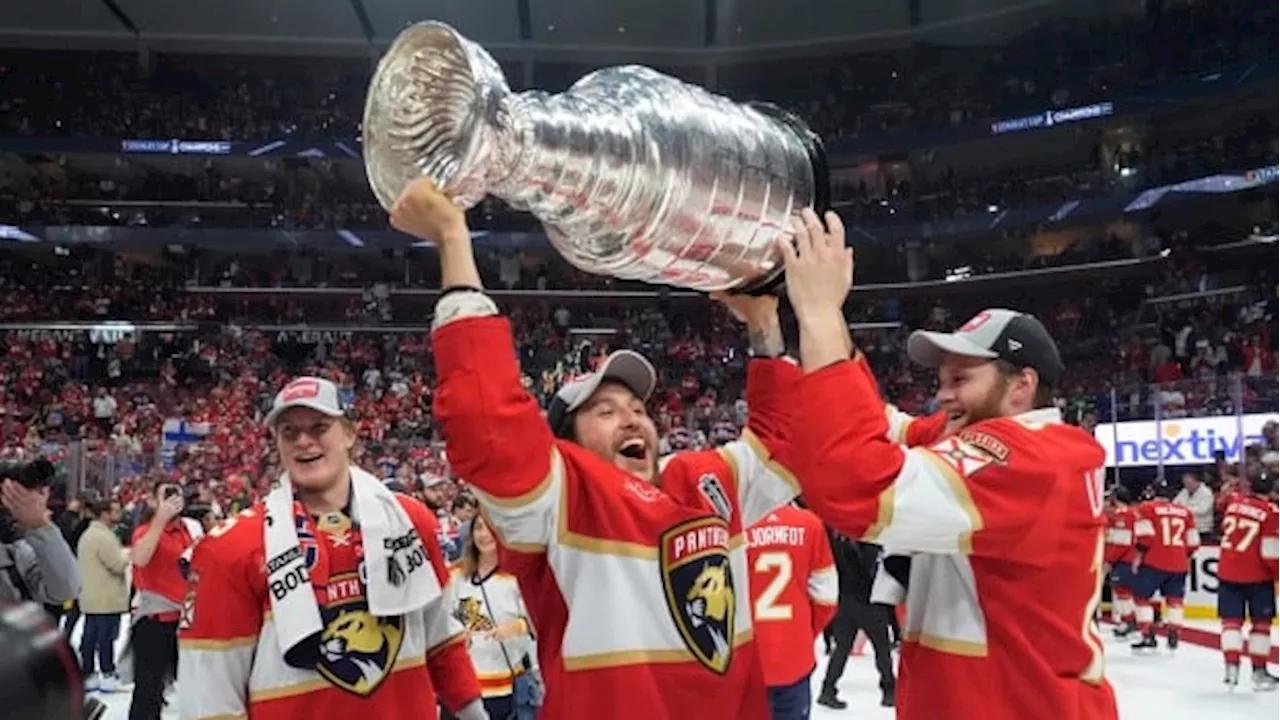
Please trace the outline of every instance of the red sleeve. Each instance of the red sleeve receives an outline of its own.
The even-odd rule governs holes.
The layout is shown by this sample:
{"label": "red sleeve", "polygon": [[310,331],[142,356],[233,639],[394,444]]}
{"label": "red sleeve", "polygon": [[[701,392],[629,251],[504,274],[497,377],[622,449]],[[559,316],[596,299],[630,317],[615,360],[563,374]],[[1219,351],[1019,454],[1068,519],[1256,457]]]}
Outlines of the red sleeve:
{"label": "red sleeve", "polygon": [[812,631],[815,638],[823,631],[833,618],[838,604],[838,577],[830,542],[826,531],[818,517],[810,513],[811,522],[809,523],[810,567],[809,594],[812,607]]}
{"label": "red sleeve", "polygon": [[793,397],[803,373],[796,363],[788,359],[753,359],[749,364],[746,385],[746,399],[749,412],[747,428],[759,440],[773,459],[785,467],[794,460],[794,447],[790,438],[793,416]]}
{"label": "red sleeve", "polygon": [[1127,508],[1117,511],[1115,519],[1108,524],[1104,555],[1104,561],[1111,565],[1117,562],[1134,546],[1134,516],[1132,511]]}
{"label": "red sleeve", "polygon": [[434,413],[442,424],[449,461],[454,471],[473,488],[500,543],[509,550],[540,556],[546,549],[557,521],[568,470],[550,430],[536,402],[523,387],[508,320],[499,316],[461,318],[441,326],[432,337],[439,378],[434,398]]}
{"label": "red sleeve", "polygon": [[499,499],[517,498],[537,488],[550,473],[553,436],[535,400],[523,387],[509,322],[500,315],[460,319],[446,324],[433,333],[433,349],[439,378],[432,409],[443,427],[450,465],[463,480],[485,493]]}
{"label": "red sleeve", "polygon": [[[886,403],[884,407],[888,425],[888,433],[891,440],[907,447],[932,444],[941,439],[946,425],[946,413],[940,411],[924,417],[914,417],[900,410],[896,406]],[[857,369],[874,388],[879,386],[875,378],[871,367],[862,353],[858,353],[854,360]]]}
{"label": "red sleeve", "polygon": [[733,471],[737,497],[745,527],[753,524],[766,514],[792,500],[799,492],[799,484],[792,469],[795,463],[795,448],[792,438],[793,407],[795,392],[802,374],[797,365],[789,359],[761,359],[753,359],[748,367],[746,396],[749,409],[748,425],[741,439],[727,444],[718,451],[728,462]]}
{"label": "red sleeve", "polygon": [[1260,554],[1263,561],[1270,569],[1273,582],[1280,580],[1280,514],[1273,506],[1263,527]]}
{"label": "red sleeve", "polygon": [[[433,686],[445,707],[455,713],[480,696],[481,690],[473,663],[466,649],[464,628],[449,612],[445,603],[438,599],[428,605],[424,611],[427,631],[427,666]],[[439,523],[431,512],[416,499],[397,494],[397,498],[409,514],[421,537],[442,590],[448,585],[450,578],[438,538]]]}
{"label": "red sleeve", "polygon": [[[929,448],[906,449],[890,439],[884,405],[870,376],[852,361],[843,361],[806,375],[798,392],[799,416],[809,421],[796,433],[800,456],[806,463],[799,474],[809,506],[825,521],[844,534],[904,551],[954,553],[1018,558],[1024,562],[1050,562],[1052,552],[1031,552],[1028,542],[1052,549],[1064,512],[1066,484],[1057,482],[1058,476],[1072,465],[1081,465],[1080,490],[1086,486],[1084,464],[1103,463],[1102,452],[1091,439],[1058,458],[1046,459],[1041,430],[1029,430],[1013,419],[1001,418],[977,423]],[[1068,432],[1062,442],[1074,442]],[[1033,534],[1037,525],[1046,529]]]}
{"label": "red sleeve", "polygon": [[265,576],[252,576],[247,565],[256,557],[244,545],[261,537],[261,525],[250,516],[232,518],[208,535],[194,550],[188,577],[189,585],[178,630],[179,661],[176,687],[185,717],[243,717],[247,714],[249,685],[256,647],[263,624],[263,599],[255,594],[253,588],[260,587],[265,591]]}

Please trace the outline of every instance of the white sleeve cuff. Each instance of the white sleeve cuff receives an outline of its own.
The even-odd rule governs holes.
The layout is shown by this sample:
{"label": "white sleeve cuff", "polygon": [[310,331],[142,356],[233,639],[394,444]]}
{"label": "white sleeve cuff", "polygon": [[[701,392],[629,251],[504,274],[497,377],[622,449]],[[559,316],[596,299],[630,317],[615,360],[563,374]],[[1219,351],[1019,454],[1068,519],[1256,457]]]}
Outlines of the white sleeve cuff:
{"label": "white sleeve cuff", "polygon": [[441,298],[436,304],[432,324],[432,332],[455,320],[473,317],[493,316],[499,314],[498,308],[491,298],[479,291],[467,290],[453,292]]}

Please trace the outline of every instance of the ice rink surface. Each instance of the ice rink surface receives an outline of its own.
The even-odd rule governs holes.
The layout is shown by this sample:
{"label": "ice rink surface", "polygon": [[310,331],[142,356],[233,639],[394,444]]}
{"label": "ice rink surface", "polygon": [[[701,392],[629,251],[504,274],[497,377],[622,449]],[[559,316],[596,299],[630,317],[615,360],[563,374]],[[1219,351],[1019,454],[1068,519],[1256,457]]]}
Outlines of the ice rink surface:
{"label": "ice rink surface", "polygon": [[[1280,693],[1254,693],[1247,679],[1248,663],[1243,666],[1241,686],[1229,693],[1221,683],[1223,671],[1221,655],[1216,651],[1184,643],[1174,655],[1162,648],[1156,653],[1136,657],[1128,648],[1128,642],[1109,640],[1107,658],[1107,675],[1114,686],[1118,697],[1121,718],[1125,720],[1206,720],[1212,718],[1229,718],[1233,720],[1275,720],[1280,713]],[[849,703],[849,708],[838,711],[815,705],[813,718],[856,718],[860,720],[887,720],[895,717],[893,709],[879,707],[878,679],[870,656],[858,656],[850,658],[840,685],[840,697]],[[128,692],[98,696],[110,705],[105,720],[127,720],[129,697]],[[815,699],[827,658],[819,655],[814,681]],[[164,720],[177,720],[176,708],[171,706],[164,715]]]}

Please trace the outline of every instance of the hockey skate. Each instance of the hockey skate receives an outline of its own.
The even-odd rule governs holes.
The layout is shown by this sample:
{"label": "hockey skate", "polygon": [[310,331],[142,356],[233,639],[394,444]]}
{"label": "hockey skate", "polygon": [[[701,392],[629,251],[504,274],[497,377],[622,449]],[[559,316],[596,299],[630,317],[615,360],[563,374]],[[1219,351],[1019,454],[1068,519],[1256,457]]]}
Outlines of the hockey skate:
{"label": "hockey skate", "polygon": [[1225,670],[1223,682],[1229,691],[1234,691],[1239,683],[1240,668],[1238,664],[1227,664]]}
{"label": "hockey skate", "polygon": [[1276,691],[1280,682],[1280,678],[1270,675],[1265,668],[1254,668],[1252,677],[1253,681],[1253,687],[1255,691]]}
{"label": "hockey skate", "polygon": [[1113,631],[1113,636],[1117,639],[1125,639],[1132,633],[1137,630],[1136,622],[1132,621],[1126,621],[1117,625]]}
{"label": "hockey skate", "polygon": [[1137,652],[1142,652],[1150,650],[1158,649],[1158,643],[1154,633],[1147,633],[1142,636],[1130,646],[1132,651]]}
{"label": "hockey skate", "polygon": [[1170,627],[1167,631],[1166,639],[1168,650],[1173,651],[1177,649],[1179,642],[1179,633],[1178,629]]}

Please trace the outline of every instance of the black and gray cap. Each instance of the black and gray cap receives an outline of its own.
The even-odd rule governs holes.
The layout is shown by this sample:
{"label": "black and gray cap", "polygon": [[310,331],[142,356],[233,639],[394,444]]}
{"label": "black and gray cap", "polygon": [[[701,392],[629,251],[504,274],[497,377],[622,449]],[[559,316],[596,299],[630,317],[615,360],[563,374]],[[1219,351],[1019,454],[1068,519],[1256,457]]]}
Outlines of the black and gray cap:
{"label": "black and gray cap", "polygon": [[908,354],[914,362],[933,368],[939,367],[946,354],[992,359],[1002,359],[1020,368],[1033,368],[1047,385],[1057,387],[1065,369],[1056,344],[1041,322],[1032,315],[1005,309],[987,309],[979,313],[953,333],[915,331],[910,335],[907,345]]}
{"label": "black and gray cap", "polygon": [[556,394],[548,408],[546,419],[557,437],[566,438],[571,435],[573,413],[577,411],[605,381],[619,382],[633,392],[642,402],[647,402],[656,388],[657,374],[651,363],[640,354],[629,350],[618,350],[609,355],[594,373],[580,377],[563,385]]}

